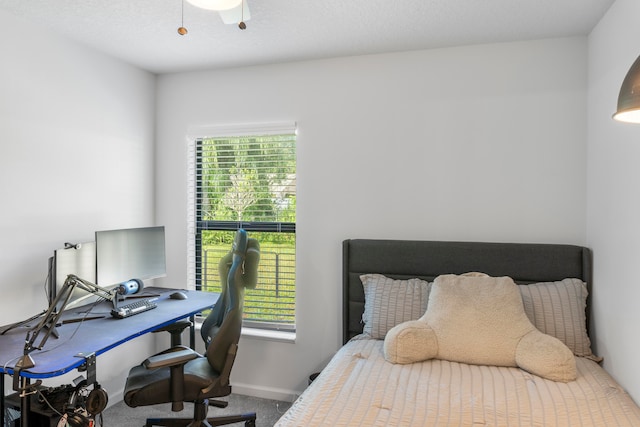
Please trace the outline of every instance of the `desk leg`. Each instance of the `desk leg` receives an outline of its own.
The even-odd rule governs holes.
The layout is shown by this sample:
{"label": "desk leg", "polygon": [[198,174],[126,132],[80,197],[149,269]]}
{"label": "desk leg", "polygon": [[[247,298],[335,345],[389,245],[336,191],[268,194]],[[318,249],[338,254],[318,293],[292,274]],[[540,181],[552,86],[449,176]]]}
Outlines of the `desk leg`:
{"label": "desk leg", "polygon": [[191,315],[190,318],[191,325],[190,330],[190,348],[195,351],[195,315]]}
{"label": "desk leg", "polygon": [[30,393],[28,393],[28,389],[30,384],[29,378],[21,377],[21,393],[20,397],[21,403],[20,426],[23,427],[29,427],[29,423],[30,401]]}
{"label": "desk leg", "polygon": [[5,403],[5,373],[2,373],[2,375],[0,381],[0,427],[4,427],[5,425],[5,410],[6,412]]}

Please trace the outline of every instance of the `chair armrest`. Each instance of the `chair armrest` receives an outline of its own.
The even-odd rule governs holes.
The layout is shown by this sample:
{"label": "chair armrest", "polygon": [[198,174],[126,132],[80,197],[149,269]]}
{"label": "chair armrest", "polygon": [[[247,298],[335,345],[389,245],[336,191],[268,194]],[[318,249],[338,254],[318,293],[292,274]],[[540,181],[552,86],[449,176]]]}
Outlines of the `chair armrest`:
{"label": "chair armrest", "polygon": [[154,331],[154,333],[161,332],[169,332],[171,336],[171,346],[173,347],[181,344],[181,336],[183,331],[187,328],[191,327],[192,323],[188,320],[181,320],[165,326]]}
{"label": "chair armrest", "polygon": [[168,325],[166,325],[152,332],[158,332],[165,331],[169,332],[178,331],[182,331],[188,327],[189,327],[193,324],[190,321],[186,320],[180,320],[175,322]]}
{"label": "chair armrest", "polygon": [[186,364],[189,361],[200,357],[199,353],[187,348],[183,348],[177,351],[158,354],[150,357],[143,362],[143,365],[148,369],[153,369],[163,367],[167,367]]}

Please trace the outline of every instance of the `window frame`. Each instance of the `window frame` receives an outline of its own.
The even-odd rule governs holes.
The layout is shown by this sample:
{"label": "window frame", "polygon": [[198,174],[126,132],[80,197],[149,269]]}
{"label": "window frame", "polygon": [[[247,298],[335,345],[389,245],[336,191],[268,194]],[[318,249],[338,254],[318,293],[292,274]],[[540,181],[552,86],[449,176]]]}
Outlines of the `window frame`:
{"label": "window frame", "polygon": [[[201,290],[203,285],[202,268],[202,259],[198,260],[203,248],[202,241],[202,232],[207,230],[218,231],[235,231],[241,227],[248,232],[269,232],[296,233],[296,223],[267,221],[263,222],[249,221],[214,220],[203,220],[199,215],[203,192],[203,183],[198,177],[201,171],[202,163],[199,159],[202,155],[202,145],[198,142],[206,139],[243,138],[255,136],[286,135],[296,135],[297,145],[297,130],[295,124],[281,124],[210,127],[191,129],[187,140],[189,144],[188,165],[188,202],[189,206],[188,213],[189,218],[188,274],[189,286],[197,290]],[[295,301],[294,302],[294,323],[290,324],[262,321],[244,320],[242,326],[269,331],[295,332],[296,328]]]}

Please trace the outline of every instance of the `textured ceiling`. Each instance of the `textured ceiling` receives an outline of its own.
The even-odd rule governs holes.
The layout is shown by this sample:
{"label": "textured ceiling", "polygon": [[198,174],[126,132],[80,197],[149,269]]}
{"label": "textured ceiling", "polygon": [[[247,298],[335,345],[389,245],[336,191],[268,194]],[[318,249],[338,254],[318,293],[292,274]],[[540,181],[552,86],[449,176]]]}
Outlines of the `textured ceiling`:
{"label": "textured ceiling", "polygon": [[155,73],[250,65],[364,54],[581,35],[587,35],[615,0],[246,0],[252,14],[243,32],[235,25],[225,25],[217,13],[196,8],[185,2],[184,24],[190,32],[185,36],[179,36],[176,30],[181,24],[182,0],[0,0],[0,8],[31,22],[48,27],[82,43]]}

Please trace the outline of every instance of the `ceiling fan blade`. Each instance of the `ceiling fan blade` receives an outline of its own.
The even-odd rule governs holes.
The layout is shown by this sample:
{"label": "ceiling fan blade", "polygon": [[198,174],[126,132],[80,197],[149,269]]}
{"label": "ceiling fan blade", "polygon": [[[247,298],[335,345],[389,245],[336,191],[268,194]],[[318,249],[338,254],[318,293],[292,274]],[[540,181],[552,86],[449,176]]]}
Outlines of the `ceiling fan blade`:
{"label": "ceiling fan blade", "polygon": [[246,0],[243,0],[240,5],[234,8],[226,10],[219,11],[220,16],[222,20],[225,24],[237,24],[241,21],[248,21],[250,18],[250,11]]}

